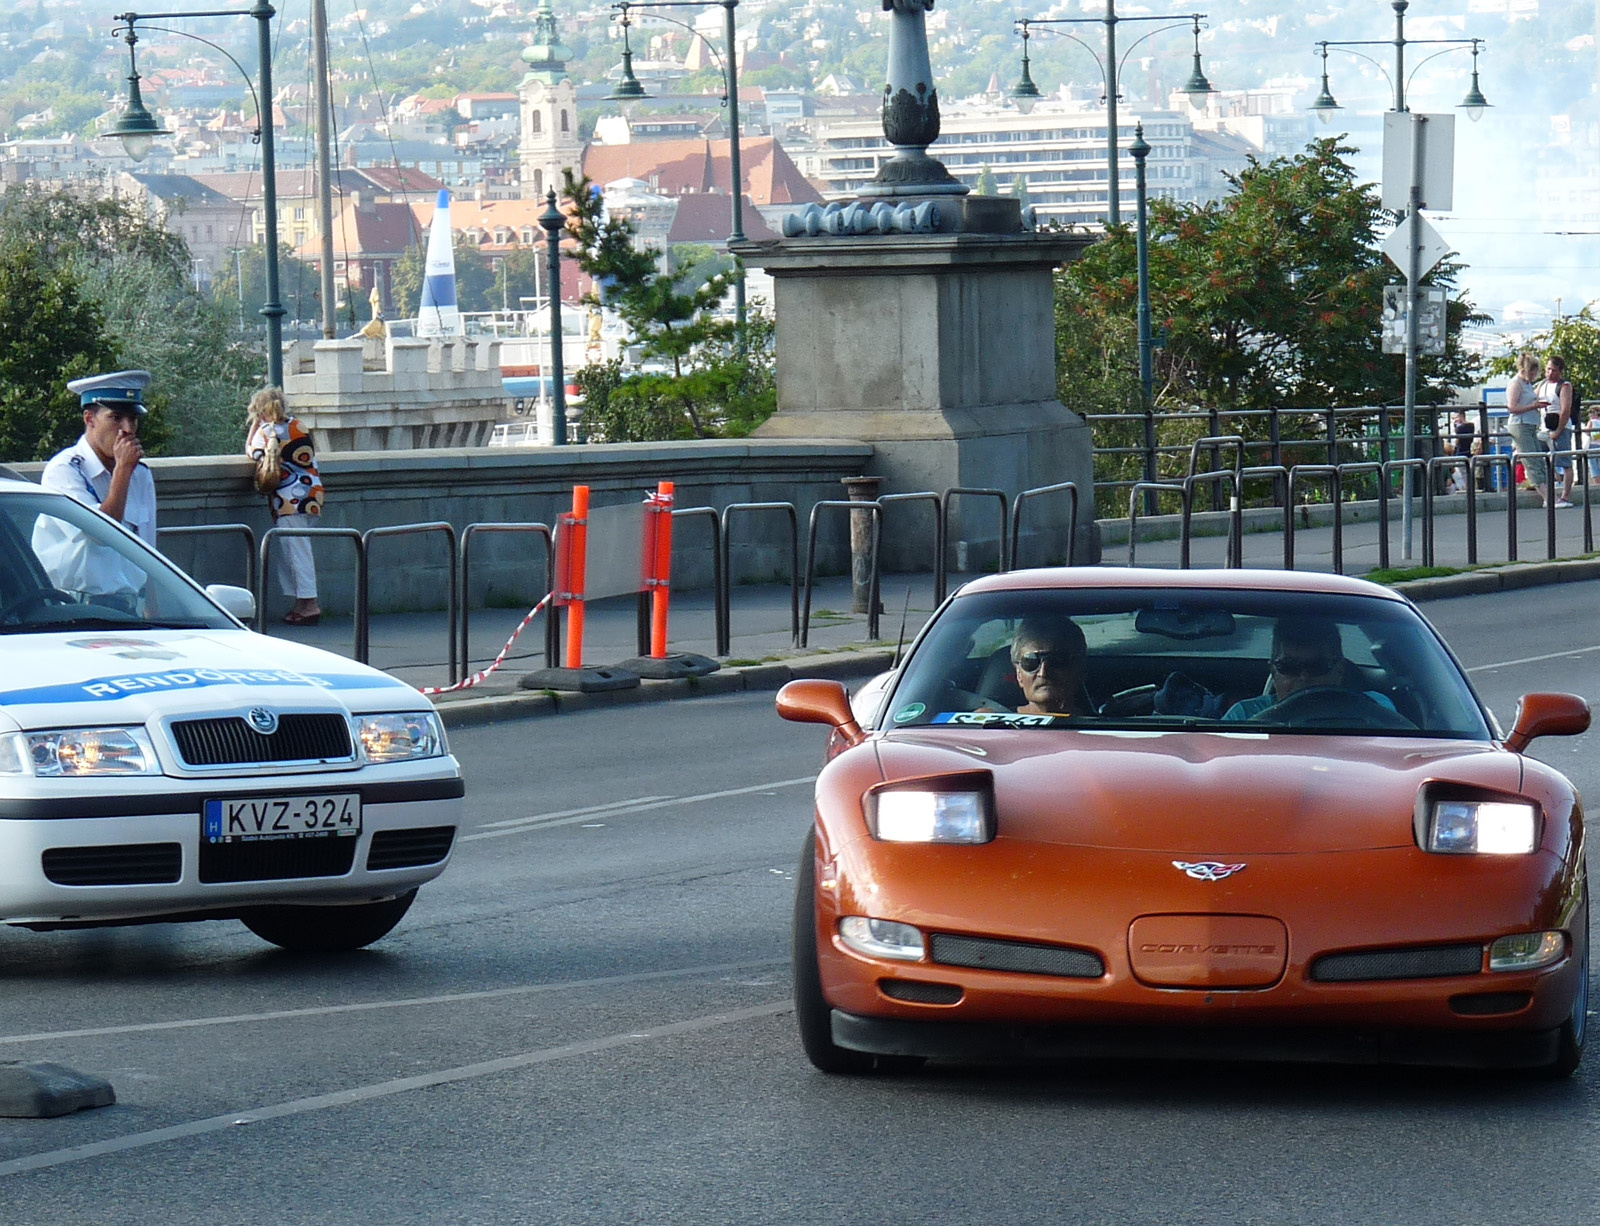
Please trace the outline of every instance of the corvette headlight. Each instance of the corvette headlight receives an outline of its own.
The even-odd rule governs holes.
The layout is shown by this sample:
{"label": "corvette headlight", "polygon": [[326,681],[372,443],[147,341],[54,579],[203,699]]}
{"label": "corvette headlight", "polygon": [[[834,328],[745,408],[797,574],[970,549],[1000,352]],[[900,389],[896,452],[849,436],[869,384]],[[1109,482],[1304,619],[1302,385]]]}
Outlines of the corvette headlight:
{"label": "corvette headlight", "polygon": [[92,728],[20,733],[4,738],[10,743],[9,750],[0,750],[0,771],[13,774],[28,771],[39,777],[99,777],[161,774],[160,768],[148,736],[142,728]]}
{"label": "corvette headlight", "polygon": [[1566,954],[1565,935],[1559,931],[1541,931],[1502,937],[1491,944],[1489,952],[1489,970],[1494,971],[1507,971],[1536,969],[1553,964]]}
{"label": "corvette headlight", "polygon": [[847,916],[840,921],[839,930],[842,941],[852,949],[865,955],[910,961],[920,961],[924,954],[924,942],[921,932],[915,927],[898,922],[857,916]]}
{"label": "corvette headlight", "polygon": [[1435,800],[1427,827],[1426,851],[1459,854],[1526,854],[1533,851],[1537,842],[1537,811],[1534,805],[1525,802],[1461,800]]}
{"label": "corvette headlight", "polygon": [[914,785],[900,785],[882,788],[868,794],[866,807],[868,824],[873,836],[881,841],[979,844],[991,841],[995,834],[992,778],[986,771],[971,774],[919,781]]}
{"label": "corvette headlight", "polygon": [[437,715],[432,712],[407,712],[353,716],[352,721],[355,734],[362,746],[367,762],[385,763],[441,756],[447,752],[443,729]]}

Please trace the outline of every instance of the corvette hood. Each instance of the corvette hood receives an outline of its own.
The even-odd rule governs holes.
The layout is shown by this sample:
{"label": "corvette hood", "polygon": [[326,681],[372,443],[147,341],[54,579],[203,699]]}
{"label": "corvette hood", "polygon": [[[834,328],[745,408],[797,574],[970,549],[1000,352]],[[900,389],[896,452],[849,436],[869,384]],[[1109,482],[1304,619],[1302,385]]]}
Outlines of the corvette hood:
{"label": "corvette hood", "polygon": [[242,630],[146,630],[129,633],[77,633],[0,636],[0,729],[59,727],[96,723],[137,724],[179,709],[186,713],[235,712],[262,702],[304,710],[413,709],[427,705],[415,689],[379,671],[311,647]]}
{"label": "corvette hood", "polygon": [[954,731],[921,729],[889,733],[878,740],[879,761],[887,780],[985,768],[993,771],[1000,837],[1200,856],[1345,851],[1414,845],[1413,816],[1418,787],[1429,779],[1450,779],[1512,794],[1520,788],[1521,764],[1518,756],[1485,742],[1358,736],[1032,730]]}

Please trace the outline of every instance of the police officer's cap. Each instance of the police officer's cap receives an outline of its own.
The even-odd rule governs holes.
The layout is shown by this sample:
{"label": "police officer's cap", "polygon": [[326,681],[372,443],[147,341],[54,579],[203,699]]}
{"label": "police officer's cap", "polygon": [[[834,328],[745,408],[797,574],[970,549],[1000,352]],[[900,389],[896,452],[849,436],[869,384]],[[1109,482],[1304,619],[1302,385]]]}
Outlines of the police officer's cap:
{"label": "police officer's cap", "polygon": [[144,400],[144,393],[152,379],[151,373],[143,370],[130,370],[72,380],[67,385],[69,391],[80,395],[82,408],[101,407],[132,411],[142,417],[148,412]]}

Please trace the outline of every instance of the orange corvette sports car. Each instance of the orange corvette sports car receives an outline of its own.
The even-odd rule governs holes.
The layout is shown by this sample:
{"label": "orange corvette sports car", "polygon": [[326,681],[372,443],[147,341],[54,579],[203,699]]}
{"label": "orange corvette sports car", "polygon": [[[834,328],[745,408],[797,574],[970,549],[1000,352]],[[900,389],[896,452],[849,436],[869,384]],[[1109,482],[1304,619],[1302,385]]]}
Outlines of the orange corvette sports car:
{"label": "orange corvette sports car", "polygon": [[1144,1054],[1512,1067],[1571,1074],[1583,1055],[1588,995],[1588,902],[1581,803],[1569,780],[1523,752],[1535,737],[1586,731],[1589,706],[1575,695],[1526,695],[1509,734],[1499,727],[1438,635],[1405,598],[1361,580],[1283,572],[1074,569],[1013,572],[972,582],[935,612],[900,666],[850,697],[836,681],[793,681],[777,697],[782,716],[834,729],[798,876],[794,949],[796,1013],[806,1054],[833,1073],[912,1065],[926,1058],[1002,1059]]}

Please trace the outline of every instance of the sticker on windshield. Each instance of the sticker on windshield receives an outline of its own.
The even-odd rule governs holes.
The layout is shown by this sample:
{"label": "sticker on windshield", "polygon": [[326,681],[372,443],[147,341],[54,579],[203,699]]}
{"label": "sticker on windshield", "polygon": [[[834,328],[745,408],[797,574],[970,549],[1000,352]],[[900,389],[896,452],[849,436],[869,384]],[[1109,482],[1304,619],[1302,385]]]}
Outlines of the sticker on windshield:
{"label": "sticker on windshield", "polygon": [[980,711],[976,712],[947,712],[936,715],[930,722],[936,724],[989,727],[1025,728],[1064,726],[1069,723],[1071,717],[1066,715],[1032,714],[1022,714]]}
{"label": "sticker on windshield", "polygon": [[914,702],[902,707],[893,717],[895,723],[904,723],[916,719],[926,711],[926,705],[920,702]]}

